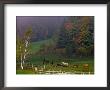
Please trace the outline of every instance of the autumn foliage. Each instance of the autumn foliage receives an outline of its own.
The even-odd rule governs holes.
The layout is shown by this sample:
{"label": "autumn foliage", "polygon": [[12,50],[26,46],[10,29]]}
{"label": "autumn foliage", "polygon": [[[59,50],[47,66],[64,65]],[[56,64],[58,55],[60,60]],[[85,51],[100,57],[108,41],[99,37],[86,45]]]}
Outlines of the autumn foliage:
{"label": "autumn foliage", "polygon": [[[62,26],[62,29],[59,35],[58,45],[57,43],[57,45],[61,48],[66,48],[67,54],[71,55],[75,54],[73,55],[85,56],[89,56],[94,54],[94,35],[93,30],[94,25],[93,21],[90,20],[93,20],[93,17],[85,16],[81,16],[83,17],[70,17],[69,21],[65,21],[64,26],[63,28]],[[92,26],[92,30],[91,28]]]}

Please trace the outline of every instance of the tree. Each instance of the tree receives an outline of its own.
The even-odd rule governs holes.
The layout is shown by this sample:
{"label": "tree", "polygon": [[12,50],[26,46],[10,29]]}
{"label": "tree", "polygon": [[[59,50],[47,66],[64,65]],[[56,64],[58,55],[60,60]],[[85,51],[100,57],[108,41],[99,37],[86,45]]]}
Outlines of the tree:
{"label": "tree", "polygon": [[[83,17],[82,20],[82,25],[81,23],[79,34],[78,32],[76,39],[75,37],[75,41],[78,47],[77,51],[80,51],[78,52],[83,53],[81,56],[84,55],[82,56],[86,55],[85,56],[89,55],[89,52],[90,54],[93,48],[94,50],[93,45],[94,47],[94,40],[93,35],[92,31],[91,33],[89,29],[90,17]],[[84,51],[81,51],[82,50]],[[90,50],[91,50],[91,51],[90,52]]]}
{"label": "tree", "polygon": [[22,38],[17,37],[17,40],[16,45],[17,43],[16,48],[16,57],[17,61],[21,61],[21,66],[20,64],[22,70],[23,69],[23,65],[22,61],[23,63],[23,58],[24,46],[24,42]]}
{"label": "tree", "polygon": [[90,53],[90,51],[92,56],[93,51],[94,47],[93,49],[94,44],[93,31],[93,18],[92,18],[89,16],[80,16],[76,17],[70,17],[67,19],[69,20],[64,22],[60,31],[57,45],[60,48],[65,48],[66,50],[66,54],[70,56],[74,54],[77,54],[79,50],[80,53],[84,53],[80,55],[83,56],[89,55],[91,54],[87,54],[85,53]]}
{"label": "tree", "polygon": [[59,35],[57,45],[58,48],[65,48],[67,41],[67,34],[65,30],[63,29],[62,29]]}
{"label": "tree", "polygon": [[59,34],[59,36],[57,44],[58,48],[65,48],[66,52],[67,57],[68,56],[71,56],[75,50],[75,43],[73,41],[73,36],[75,35],[76,31],[77,30],[73,29],[73,24],[70,22],[65,21],[63,24]]}
{"label": "tree", "polygon": [[68,35],[67,32],[68,32],[65,28],[65,20],[64,23],[63,22],[61,29],[60,27],[60,31],[58,35],[58,39],[57,43],[56,47],[57,45],[57,48],[65,48],[66,45],[68,41],[67,40]]}
{"label": "tree", "polygon": [[16,41],[17,47],[16,46],[17,51],[16,56],[17,56],[17,60],[20,60],[21,62],[21,66],[20,64],[22,70],[23,68],[23,66],[26,59],[26,57],[29,53],[29,46],[32,33],[32,29],[30,28],[28,28],[27,31],[24,32],[23,38],[21,38],[17,37],[17,43]]}

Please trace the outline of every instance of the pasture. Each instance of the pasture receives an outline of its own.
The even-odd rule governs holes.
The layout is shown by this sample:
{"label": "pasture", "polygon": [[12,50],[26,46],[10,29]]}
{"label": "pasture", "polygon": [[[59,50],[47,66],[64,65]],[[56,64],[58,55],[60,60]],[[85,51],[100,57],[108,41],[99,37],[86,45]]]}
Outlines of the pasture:
{"label": "pasture", "polygon": [[[81,74],[83,72],[89,74],[94,74],[94,62],[93,58],[82,58],[84,59],[77,58],[71,59],[67,61],[68,60],[64,60],[58,61],[60,60],[54,60],[53,64],[50,62],[52,62],[50,58],[50,61],[48,58],[49,62],[45,64],[44,64],[42,63],[44,62],[39,59],[37,59],[41,57],[37,57],[36,62],[35,60],[35,56],[34,59],[33,58],[31,64],[36,67],[37,67],[39,71],[37,72],[31,68],[31,69],[27,69],[23,70],[17,69],[17,72],[15,73],[20,74],[44,74],[48,72],[48,71],[52,72],[50,71],[59,71],[59,73],[63,73],[64,75],[64,73],[68,74],[66,73],[71,74],[69,73],[74,74]],[[61,61],[64,61],[68,63],[69,64],[67,67],[61,66],[56,65],[61,63]],[[84,70],[83,64],[84,66],[84,64],[88,64],[89,66],[87,70]],[[42,71],[40,71],[44,66],[45,65],[45,69]],[[52,74],[58,74],[56,73],[49,73]],[[31,67],[31,65],[29,66]]]}
{"label": "pasture", "polygon": [[[30,46],[31,47],[30,50],[31,54],[25,62],[24,68],[22,71],[20,67],[20,62],[17,62],[17,65],[16,74],[29,74],[27,75],[34,74],[94,74],[94,58],[92,57],[74,57],[76,56],[66,57],[65,55],[61,55],[56,53],[38,54],[36,54],[36,52],[39,53],[39,51],[43,48],[42,45],[53,45],[56,43],[51,39],[47,39],[49,40],[45,40],[37,42],[32,42]],[[65,66],[61,65],[61,61],[62,62],[68,63],[68,66]],[[86,64],[88,64],[88,66],[86,70],[84,67],[85,63]],[[37,71],[35,71],[35,67],[37,67]],[[45,63],[44,61],[45,59]]]}

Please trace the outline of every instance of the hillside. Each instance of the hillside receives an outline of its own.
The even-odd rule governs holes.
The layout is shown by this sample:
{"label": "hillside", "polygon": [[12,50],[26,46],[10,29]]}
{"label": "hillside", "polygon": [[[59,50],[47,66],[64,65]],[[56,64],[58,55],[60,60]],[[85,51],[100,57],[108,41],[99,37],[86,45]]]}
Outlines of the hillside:
{"label": "hillside", "polygon": [[55,42],[52,38],[50,39],[44,40],[36,42],[32,42],[30,46],[30,52],[33,53],[38,52],[42,47],[42,45],[48,45],[52,44],[50,45],[55,44]]}

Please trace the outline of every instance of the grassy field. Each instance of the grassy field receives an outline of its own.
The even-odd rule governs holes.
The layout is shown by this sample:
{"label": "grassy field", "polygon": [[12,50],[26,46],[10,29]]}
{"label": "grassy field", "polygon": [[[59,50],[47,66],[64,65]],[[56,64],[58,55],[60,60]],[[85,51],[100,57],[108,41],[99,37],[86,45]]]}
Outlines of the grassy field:
{"label": "grassy field", "polygon": [[33,74],[35,73],[31,70],[18,70],[17,69],[16,74]]}
{"label": "grassy field", "polygon": [[[56,66],[57,63],[61,63],[62,59],[61,61],[57,60],[53,62],[55,63],[53,65],[49,64],[45,64],[45,68],[46,67],[44,71],[44,72],[47,71],[56,71],[69,72],[74,73],[79,72],[83,72],[83,64],[88,64],[89,66],[88,71],[86,72],[90,72],[94,73],[94,62],[93,58],[84,58],[82,59],[78,58],[74,58],[76,59],[72,59],[67,61],[65,61],[69,63],[69,66],[68,67]],[[42,69],[43,67],[42,61],[41,61],[38,59],[36,59],[36,61],[33,59],[31,59],[35,61],[32,61],[32,64],[36,65],[40,71],[41,67]],[[32,74],[36,73],[32,70],[17,70],[17,72],[15,73],[20,74]],[[74,68],[73,65],[78,65],[78,68]],[[40,74],[42,73],[38,73],[36,74]]]}
{"label": "grassy field", "polygon": [[43,44],[48,45],[53,44],[54,43],[53,39],[47,39],[49,40],[45,40],[37,42],[32,42],[30,46],[31,48],[30,47],[30,52],[33,53],[37,52],[41,49]]}
{"label": "grassy field", "polygon": [[[67,58],[69,57],[62,56],[55,54],[49,54],[42,56],[44,55],[40,55],[32,54],[28,59],[32,66],[33,63],[34,66],[38,66],[37,67],[40,71],[42,67],[43,69],[44,65],[43,62],[44,58],[50,62],[50,63],[49,63],[45,64],[45,70],[43,70],[42,74],[44,74],[47,72],[45,71],[55,71],[68,72],[74,74],[72,73],[78,74],[82,74],[78,72],[83,72],[83,64],[88,64],[89,66],[88,70],[87,71],[87,72],[91,72],[92,75],[94,72],[94,58],[92,57],[81,57],[83,58],[77,57],[73,57]],[[44,41],[35,42],[31,43],[31,53],[35,53],[39,51],[42,47],[43,44],[49,45],[50,44],[54,44],[53,40],[51,39],[47,40],[42,40]],[[17,69],[16,72],[16,74],[30,74],[28,75],[33,74],[37,73],[35,74],[40,74],[42,73],[36,72],[32,69],[24,69],[26,70]],[[69,64],[69,66],[68,67],[58,66],[56,65],[59,64],[62,62],[65,62]],[[78,67],[76,68],[74,68],[74,65],[78,65]],[[52,61],[54,63],[52,64],[51,64]]]}

